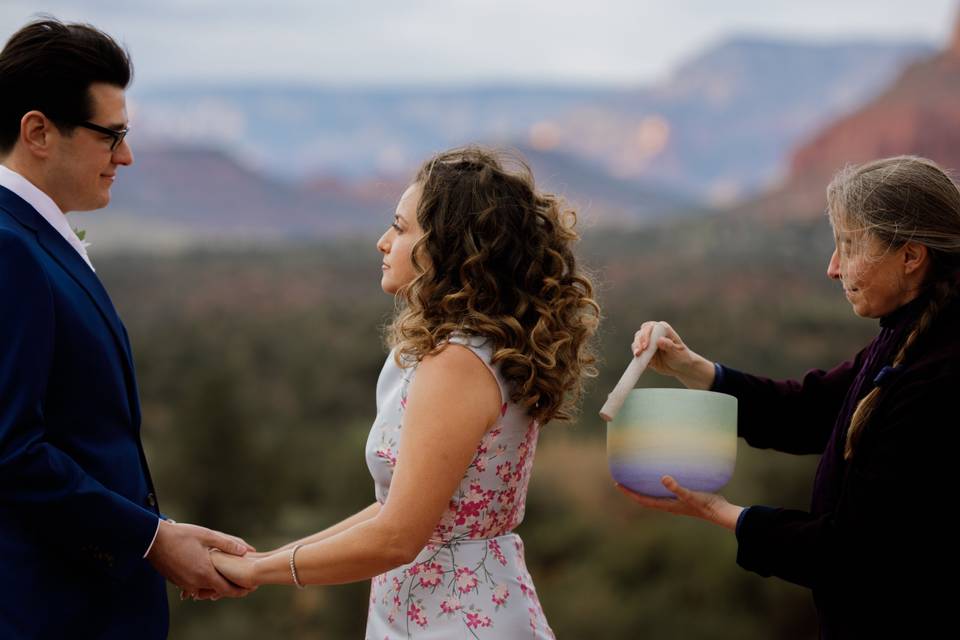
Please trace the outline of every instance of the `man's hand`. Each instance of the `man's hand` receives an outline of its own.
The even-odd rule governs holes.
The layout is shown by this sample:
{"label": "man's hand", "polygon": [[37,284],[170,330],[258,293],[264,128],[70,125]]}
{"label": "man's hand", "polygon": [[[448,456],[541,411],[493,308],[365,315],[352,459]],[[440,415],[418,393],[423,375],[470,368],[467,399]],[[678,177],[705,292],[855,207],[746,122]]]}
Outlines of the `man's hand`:
{"label": "man's hand", "polygon": [[156,539],[147,558],[158,572],[188,595],[198,599],[217,599],[221,597],[243,597],[251,591],[232,584],[217,572],[210,559],[209,549],[214,548],[233,555],[242,556],[255,549],[241,539],[199,526],[161,520]]}

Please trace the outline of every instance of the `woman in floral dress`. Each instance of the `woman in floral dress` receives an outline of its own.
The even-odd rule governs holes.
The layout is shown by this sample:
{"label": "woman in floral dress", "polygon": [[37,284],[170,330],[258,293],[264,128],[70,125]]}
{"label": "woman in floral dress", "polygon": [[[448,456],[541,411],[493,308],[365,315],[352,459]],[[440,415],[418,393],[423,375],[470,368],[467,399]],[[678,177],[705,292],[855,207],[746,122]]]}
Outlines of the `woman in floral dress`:
{"label": "woman in floral dress", "polygon": [[600,316],[590,280],[580,271],[572,252],[575,216],[557,197],[536,191],[528,167],[486,150],[471,147],[442,153],[426,161],[400,200],[392,224],[376,244],[383,256],[382,290],[397,297],[397,310],[386,335],[391,349],[376,386],[377,415],[367,443],[366,459],[375,483],[375,503],[328,529],[271,552],[237,557],[213,552],[218,569],[236,583],[250,588],[261,584],[333,584],[373,578],[366,636],[369,640],[404,638],[553,638],[525,564],[522,540],[512,531],[521,521],[540,428],[550,420],[569,420],[580,393],[582,377],[593,372],[590,342]]}

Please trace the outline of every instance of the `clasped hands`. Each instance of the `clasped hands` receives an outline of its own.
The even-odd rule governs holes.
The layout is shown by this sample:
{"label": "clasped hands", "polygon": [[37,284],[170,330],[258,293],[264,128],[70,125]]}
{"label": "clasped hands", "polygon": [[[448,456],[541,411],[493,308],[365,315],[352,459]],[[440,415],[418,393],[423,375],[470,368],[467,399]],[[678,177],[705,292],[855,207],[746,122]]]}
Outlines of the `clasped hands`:
{"label": "clasped hands", "polygon": [[240,538],[196,525],[161,520],[156,538],[147,558],[158,572],[181,590],[181,599],[188,597],[198,600],[216,600],[222,597],[244,597],[256,588],[242,585],[224,576],[213,563],[213,556],[219,551],[221,556],[239,559],[257,550]]}

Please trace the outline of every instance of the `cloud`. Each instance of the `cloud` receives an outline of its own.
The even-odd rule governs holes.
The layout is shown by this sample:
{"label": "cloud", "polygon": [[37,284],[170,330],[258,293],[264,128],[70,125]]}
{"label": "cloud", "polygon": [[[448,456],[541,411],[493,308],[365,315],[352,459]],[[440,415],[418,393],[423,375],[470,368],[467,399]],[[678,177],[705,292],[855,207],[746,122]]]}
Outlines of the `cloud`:
{"label": "cloud", "polygon": [[44,10],[64,19],[93,22],[127,44],[135,57],[139,84],[218,80],[230,83],[274,81],[345,84],[377,84],[514,82],[628,84],[652,80],[698,49],[733,32],[747,32],[820,38],[850,36],[945,39],[955,16],[955,0],[928,0],[920,12],[910,3],[872,0],[809,0],[803,3],[736,0],[719,3],[712,0],[599,0],[571,2],[552,0],[373,0],[350,2],[327,0],[271,0],[267,2],[238,2],[231,0],[51,0],[44,2],[8,0],[0,5],[0,25],[5,37],[37,11]]}

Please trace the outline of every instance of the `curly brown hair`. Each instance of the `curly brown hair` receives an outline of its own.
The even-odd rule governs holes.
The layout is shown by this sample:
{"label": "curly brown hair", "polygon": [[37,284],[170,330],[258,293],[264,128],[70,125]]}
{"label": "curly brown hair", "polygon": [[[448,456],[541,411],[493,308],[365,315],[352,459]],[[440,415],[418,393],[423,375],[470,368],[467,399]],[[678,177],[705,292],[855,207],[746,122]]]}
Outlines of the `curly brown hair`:
{"label": "curly brown hair", "polygon": [[571,419],[582,392],[583,377],[596,375],[592,337],[600,320],[600,308],[593,298],[593,282],[579,267],[571,247],[578,238],[574,230],[576,215],[559,197],[537,191],[528,165],[517,155],[472,146],[439,153],[422,164],[414,181],[421,189],[416,218],[424,234],[413,247],[412,260],[417,276],[397,292],[397,310],[387,330],[387,343],[395,349],[396,362],[417,361],[443,347],[452,333],[482,336],[493,341],[493,361],[511,386],[510,399],[527,408],[531,416],[540,422]]}

